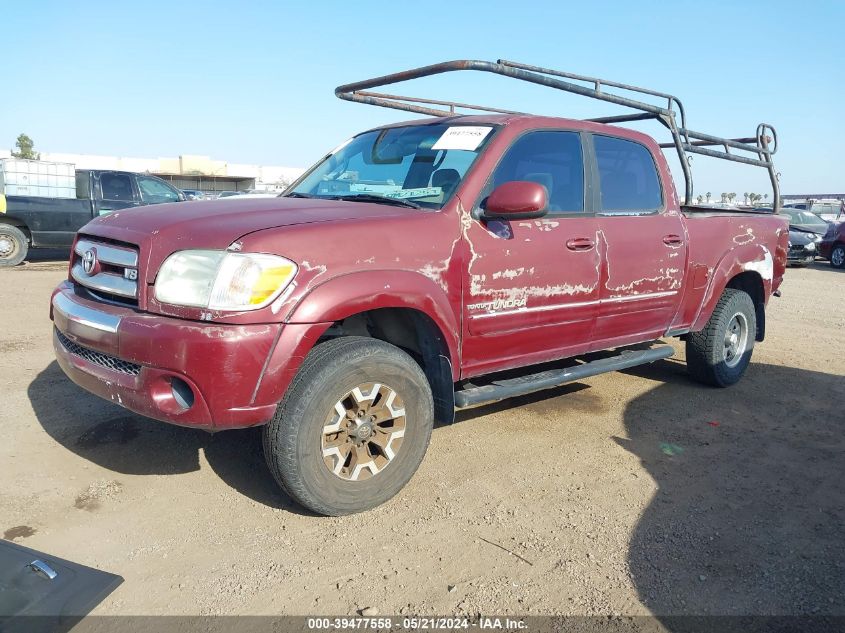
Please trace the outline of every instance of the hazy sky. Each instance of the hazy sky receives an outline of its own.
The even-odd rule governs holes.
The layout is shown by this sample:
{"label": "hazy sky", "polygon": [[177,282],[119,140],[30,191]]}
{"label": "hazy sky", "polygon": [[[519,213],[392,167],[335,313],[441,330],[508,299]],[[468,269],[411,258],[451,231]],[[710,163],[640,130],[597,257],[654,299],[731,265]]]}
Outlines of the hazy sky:
{"label": "hazy sky", "polygon": [[[776,160],[784,193],[845,192],[842,150],[845,145],[845,2],[602,2],[592,1],[407,3],[355,1],[267,2],[45,2],[5,2],[0,10],[5,67],[0,102],[0,147],[11,148],[18,133],[26,131],[43,151],[149,157],[200,154],[227,161],[304,167],[357,131],[414,115],[340,101],[332,95],[336,85],[399,70],[457,58],[510,59],[645,86],[675,94],[683,100],[691,129],[727,136],[752,136],[760,120],[774,124],[781,140]],[[610,105],[493,76],[465,74],[404,84],[406,94],[451,98],[526,111],[579,118],[623,112]],[[697,192],[769,192],[765,171],[701,157],[693,159]],[[667,141],[665,132],[653,123],[638,127]]]}

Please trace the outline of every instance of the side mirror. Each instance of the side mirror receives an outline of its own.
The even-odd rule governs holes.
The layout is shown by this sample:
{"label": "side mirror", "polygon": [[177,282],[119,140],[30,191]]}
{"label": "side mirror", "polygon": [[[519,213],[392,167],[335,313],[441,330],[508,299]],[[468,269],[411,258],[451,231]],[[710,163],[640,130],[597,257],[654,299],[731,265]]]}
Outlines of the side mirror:
{"label": "side mirror", "polygon": [[513,181],[504,183],[496,188],[487,199],[483,211],[484,219],[499,219],[503,220],[516,219],[529,219],[543,217],[548,211],[548,193],[545,187],[539,183],[528,181]]}

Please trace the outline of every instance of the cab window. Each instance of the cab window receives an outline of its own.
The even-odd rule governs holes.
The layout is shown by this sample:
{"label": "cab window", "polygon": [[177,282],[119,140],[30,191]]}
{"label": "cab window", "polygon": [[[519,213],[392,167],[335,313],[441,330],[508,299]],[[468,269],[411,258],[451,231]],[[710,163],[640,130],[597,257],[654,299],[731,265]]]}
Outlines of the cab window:
{"label": "cab window", "polygon": [[583,159],[580,135],[576,132],[558,131],[534,131],[521,136],[507,151],[494,172],[485,194],[489,195],[497,186],[510,181],[531,181],[543,185],[547,191],[550,213],[576,213],[584,211],[584,174]]}
{"label": "cab window", "polygon": [[179,195],[175,190],[159,179],[145,176],[138,176],[138,184],[142,201],[146,204],[152,204],[174,202],[179,201]]}
{"label": "cab window", "polygon": [[134,201],[135,198],[130,175],[126,174],[107,172],[100,175],[100,181],[102,196],[102,200],[123,201]]}
{"label": "cab window", "polygon": [[90,176],[88,170],[76,171],[75,177],[76,181],[76,199],[90,199],[89,186],[89,182]]}
{"label": "cab window", "polygon": [[654,211],[662,207],[662,192],[653,157],[646,147],[637,142],[606,136],[597,135],[593,137],[600,182],[600,211]]}

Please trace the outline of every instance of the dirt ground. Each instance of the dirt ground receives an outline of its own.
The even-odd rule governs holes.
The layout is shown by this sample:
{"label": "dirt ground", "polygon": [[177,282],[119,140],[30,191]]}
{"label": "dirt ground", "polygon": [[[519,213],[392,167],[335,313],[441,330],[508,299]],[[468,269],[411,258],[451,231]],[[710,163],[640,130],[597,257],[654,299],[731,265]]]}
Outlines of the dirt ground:
{"label": "dirt ground", "polygon": [[255,430],[210,435],[147,420],[86,393],[66,379],[53,360],[48,312],[49,292],[65,274],[66,262],[48,257],[0,273],[0,482],[0,534],[21,544],[124,576],[125,582],[94,610],[99,614],[347,614],[372,606],[382,614],[845,614],[845,379],[845,274],[822,264],[788,271],[781,298],[770,303],[766,341],[758,346],[745,379],[730,390],[707,389],[686,380],[682,344],[673,359],[460,414],[455,424],[435,429],[426,459],[410,484],[386,506],[348,518],[323,518],[305,514],[277,489],[261,457],[259,435]]}

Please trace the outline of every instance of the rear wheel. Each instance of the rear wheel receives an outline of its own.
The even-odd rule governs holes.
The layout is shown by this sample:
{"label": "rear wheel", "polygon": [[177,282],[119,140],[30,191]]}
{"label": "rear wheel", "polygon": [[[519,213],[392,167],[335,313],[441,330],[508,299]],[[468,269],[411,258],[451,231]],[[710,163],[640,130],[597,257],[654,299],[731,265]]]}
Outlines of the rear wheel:
{"label": "rear wheel", "polygon": [[836,244],[833,248],[831,252],[830,263],[832,267],[840,269],[845,268],[845,245],[841,244]]}
{"label": "rear wheel", "polygon": [[264,450],[268,466],[279,484],[299,503],[319,514],[340,515],[363,511],[383,503],[395,495],[411,478],[421,462],[428,445],[433,424],[433,401],[429,385],[419,365],[404,351],[382,341],[361,337],[344,337],[318,345],[307,357],[272,420],[264,429]]}
{"label": "rear wheel", "polygon": [[693,378],[700,382],[720,387],[724,387],[737,383],[744,373],[751,359],[756,332],[756,313],[752,299],[746,292],[727,287],[720,298],[713,313],[704,329],[690,334],[686,342],[686,352],[688,371]]}
{"label": "rear wheel", "polygon": [[0,267],[15,266],[22,262],[26,257],[28,250],[28,241],[26,235],[19,229],[12,225],[0,223]]}

